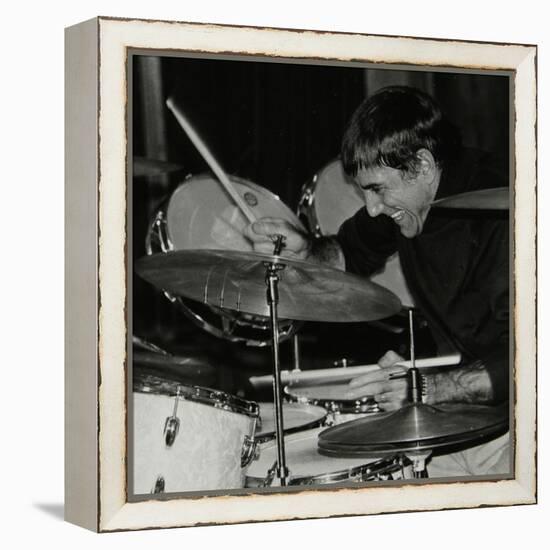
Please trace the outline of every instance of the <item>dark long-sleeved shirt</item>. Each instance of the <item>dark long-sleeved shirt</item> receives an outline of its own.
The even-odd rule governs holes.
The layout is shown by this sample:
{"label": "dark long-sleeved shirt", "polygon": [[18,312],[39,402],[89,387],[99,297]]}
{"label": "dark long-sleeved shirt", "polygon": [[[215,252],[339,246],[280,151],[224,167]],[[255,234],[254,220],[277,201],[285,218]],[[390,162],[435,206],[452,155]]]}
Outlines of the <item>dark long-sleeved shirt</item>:
{"label": "dark long-sleeved shirt", "polygon": [[[397,225],[388,216],[380,215],[372,219],[364,207],[342,225],[337,237],[344,254],[347,271],[368,276],[380,269],[391,254],[398,251],[404,275],[416,305],[424,313],[441,351],[454,347],[461,352],[464,362],[481,360],[489,372],[496,403],[508,399],[509,381],[509,226],[508,213],[473,211],[467,212],[449,209],[431,209],[421,234],[411,239],[402,236]],[[508,186],[508,175],[489,156],[478,151],[464,149],[444,167],[435,199],[474,190]]]}

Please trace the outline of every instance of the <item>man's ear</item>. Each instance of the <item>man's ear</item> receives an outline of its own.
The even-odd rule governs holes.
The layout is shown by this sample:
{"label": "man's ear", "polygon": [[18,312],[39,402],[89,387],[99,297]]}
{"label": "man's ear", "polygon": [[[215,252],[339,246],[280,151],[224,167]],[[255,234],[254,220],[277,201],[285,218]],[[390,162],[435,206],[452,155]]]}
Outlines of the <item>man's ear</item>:
{"label": "man's ear", "polygon": [[432,183],[437,178],[435,178],[437,171],[437,164],[432,154],[428,149],[422,148],[417,151],[416,156],[418,161],[416,166],[417,172],[417,179],[420,179],[428,183]]}

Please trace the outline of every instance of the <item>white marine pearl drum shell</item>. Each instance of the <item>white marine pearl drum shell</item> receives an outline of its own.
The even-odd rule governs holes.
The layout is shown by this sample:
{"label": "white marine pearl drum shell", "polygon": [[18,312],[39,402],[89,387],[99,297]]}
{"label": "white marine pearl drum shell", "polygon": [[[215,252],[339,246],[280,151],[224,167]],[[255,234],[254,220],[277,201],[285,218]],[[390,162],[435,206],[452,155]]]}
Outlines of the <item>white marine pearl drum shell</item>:
{"label": "white marine pearl drum shell", "polygon": [[246,436],[253,438],[255,429],[256,417],[216,407],[214,403],[208,404],[178,399],[177,416],[179,420],[179,429],[172,446],[167,446],[164,433],[165,420],[173,414],[175,396],[135,391],[133,395],[134,432],[133,437],[133,491],[136,495],[153,493],[160,482],[164,493],[243,488],[246,469],[241,466],[241,457]]}

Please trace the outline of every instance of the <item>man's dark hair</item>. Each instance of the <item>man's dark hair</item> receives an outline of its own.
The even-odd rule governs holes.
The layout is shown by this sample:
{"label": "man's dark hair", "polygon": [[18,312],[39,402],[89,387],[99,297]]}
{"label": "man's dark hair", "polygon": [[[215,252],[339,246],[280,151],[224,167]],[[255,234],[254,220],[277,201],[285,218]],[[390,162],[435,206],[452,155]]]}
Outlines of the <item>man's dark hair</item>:
{"label": "man's dark hair", "polygon": [[355,177],[360,169],[378,166],[384,166],[401,170],[410,173],[415,173],[418,159],[416,153],[423,147],[431,152],[438,166],[442,167],[446,161],[462,145],[459,131],[446,119],[437,103],[428,95],[416,89],[404,86],[392,86],[380,90],[362,103],[354,113],[343,138],[341,156],[344,169],[348,175]]}

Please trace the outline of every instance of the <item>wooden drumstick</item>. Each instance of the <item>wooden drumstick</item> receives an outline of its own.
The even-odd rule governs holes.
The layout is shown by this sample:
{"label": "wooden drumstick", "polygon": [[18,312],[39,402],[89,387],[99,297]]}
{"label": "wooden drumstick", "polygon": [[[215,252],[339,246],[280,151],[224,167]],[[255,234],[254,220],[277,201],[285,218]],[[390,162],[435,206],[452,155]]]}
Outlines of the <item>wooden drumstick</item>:
{"label": "wooden drumstick", "polygon": [[[379,370],[381,367],[377,364],[370,364],[368,365],[360,365],[348,367],[307,370],[298,372],[285,370],[281,371],[281,380],[283,384],[306,382],[315,384],[334,382],[342,382],[367,373]],[[424,368],[450,366],[459,364],[461,360],[461,354],[454,354],[450,355],[420,359],[415,359],[415,364],[417,368]],[[253,386],[259,386],[271,383],[272,375],[263,375],[248,378]],[[412,365],[411,361],[403,360],[395,364],[409,369]]]}
{"label": "wooden drumstick", "polygon": [[228,193],[250,223],[253,223],[257,219],[255,215],[238,193],[230,180],[222,168],[203,141],[181,111],[175,104],[172,98],[168,98],[166,104],[201,155],[210,167],[227,193]]}

